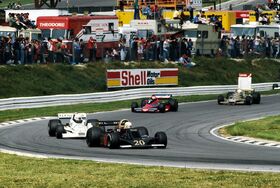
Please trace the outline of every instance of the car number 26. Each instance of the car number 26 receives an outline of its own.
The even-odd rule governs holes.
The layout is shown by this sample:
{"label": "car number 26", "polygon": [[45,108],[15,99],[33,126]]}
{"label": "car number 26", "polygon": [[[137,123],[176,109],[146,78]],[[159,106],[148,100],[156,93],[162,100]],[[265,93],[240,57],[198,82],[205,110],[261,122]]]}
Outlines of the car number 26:
{"label": "car number 26", "polygon": [[134,145],[145,145],[145,142],[142,140],[134,140],[133,143],[134,141]]}

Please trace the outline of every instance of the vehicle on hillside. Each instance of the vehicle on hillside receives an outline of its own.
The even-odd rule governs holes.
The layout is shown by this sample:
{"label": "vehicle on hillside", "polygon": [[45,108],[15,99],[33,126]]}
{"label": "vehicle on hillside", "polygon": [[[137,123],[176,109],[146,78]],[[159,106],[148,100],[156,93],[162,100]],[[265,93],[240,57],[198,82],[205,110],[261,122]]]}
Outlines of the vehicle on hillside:
{"label": "vehicle on hillside", "polygon": [[141,100],[141,102],[140,107],[137,102],[132,102],[131,105],[131,111],[134,112],[159,112],[163,113],[169,111],[174,111],[174,112],[178,111],[178,101],[171,96],[173,95],[167,95],[155,94],[157,95],[153,95],[149,98],[145,98]]}
{"label": "vehicle on hillside", "polygon": [[192,54],[201,55],[210,55],[214,56],[215,52],[216,53],[220,46],[221,36],[221,32],[217,31],[215,31],[215,26],[213,25],[199,24],[188,23],[184,23],[181,28],[181,30],[177,32],[177,38],[185,38],[192,41],[193,44],[191,52]]}
{"label": "vehicle on hillside", "polygon": [[254,37],[258,36],[263,37],[272,38],[279,37],[280,30],[280,26],[278,24],[268,25],[258,25],[258,23],[254,23],[256,24],[236,24],[231,26],[231,32],[230,36],[234,38],[238,36]]}
{"label": "vehicle on hillside", "polygon": [[[136,35],[139,38],[148,39],[155,36],[162,37],[166,37],[171,36],[176,33],[179,29],[179,20],[160,20],[162,21],[156,20],[131,20],[130,25],[130,27],[135,29],[137,30]],[[171,22],[173,22],[174,27],[170,27]]]}
{"label": "vehicle on hillside", "polygon": [[98,57],[102,57],[103,53],[103,49],[109,49],[118,47],[119,40],[118,27],[118,18],[115,16],[86,16],[82,15],[82,16],[76,15],[78,16],[41,16],[37,18],[37,27],[42,30],[42,34],[43,38],[49,38],[56,39],[61,38],[65,40],[72,40],[73,38],[77,38],[83,41],[83,43],[87,43],[90,37],[96,40],[96,44],[97,48],[96,55]]}
{"label": "vehicle on hillside", "polygon": [[[59,113],[57,119],[53,119],[49,120],[48,125],[48,130],[49,136],[59,138],[57,139],[68,138],[85,138],[86,136],[87,130],[92,127],[92,123],[93,124],[98,120],[94,119],[87,119],[87,114],[85,113]],[[64,120],[68,121],[64,123],[63,120]]]}
{"label": "vehicle on hillside", "polygon": [[41,30],[37,29],[31,29],[19,30],[13,27],[7,26],[0,26],[0,36],[5,36],[5,37],[9,36],[14,40],[21,35],[22,35],[23,39],[24,38],[28,37],[30,40],[36,39],[34,40],[41,40]]}
{"label": "vehicle on hillside", "polygon": [[133,128],[131,122],[126,119],[114,121],[96,121],[92,127],[88,129],[86,137],[86,142],[89,147],[107,147],[111,149],[122,148],[166,148],[167,144],[167,135],[163,132],[156,132],[153,138],[150,136],[146,127],[137,127]]}
{"label": "vehicle on hillside", "polygon": [[218,104],[244,104],[248,105],[255,104],[260,104],[261,98],[261,97],[260,93],[251,88],[251,74],[239,74],[238,83],[238,89],[232,92],[229,92],[225,95],[227,96],[219,95],[217,99]]}

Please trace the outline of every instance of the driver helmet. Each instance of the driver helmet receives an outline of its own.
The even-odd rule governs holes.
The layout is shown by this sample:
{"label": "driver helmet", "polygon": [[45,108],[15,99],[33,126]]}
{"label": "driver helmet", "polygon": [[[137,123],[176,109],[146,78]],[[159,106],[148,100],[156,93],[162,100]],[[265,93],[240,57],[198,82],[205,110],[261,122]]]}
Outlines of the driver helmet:
{"label": "driver helmet", "polygon": [[237,89],[237,92],[240,93],[243,91],[241,89]]}
{"label": "driver helmet", "polygon": [[82,117],[78,115],[74,115],[76,116],[74,118],[77,123],[81,123],[82,121]]}
{"label": "driver helmet", "polygon": [[129,121],[126,119],[122,119],[119,123],[117,127],[119,129],[124,129],[125,125],[126,121],[127,122]]}
{"label": "driver helmet", "polygon": [[151,98],[152,100],[156,100],[158,98],[154,95],[152,95]]}
{"label": "driver helmet", "polygon": [[123,128],[125,129],[129,129],[132,128],[132,123],[128,121],[127,123],[126,121]]}

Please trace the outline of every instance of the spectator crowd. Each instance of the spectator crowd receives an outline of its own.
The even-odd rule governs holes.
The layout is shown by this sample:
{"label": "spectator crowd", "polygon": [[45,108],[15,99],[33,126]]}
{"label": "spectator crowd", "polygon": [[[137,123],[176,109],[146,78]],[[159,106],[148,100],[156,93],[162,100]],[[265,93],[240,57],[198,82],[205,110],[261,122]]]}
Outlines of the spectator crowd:
{"label": "spectator crowd", "polygon": [[[2,36],[0,40],[0,64],[6,64],[63,63],[75,64],[89,62],[94,62],[102,58],[105,62],[120,61],[124,62],[131,61],[146,61],[179,62],[188,67],[193,64],[191,58],[194,54],[194,42],[189,38],[163,37],[153,36],[147,39],[139,38],[135,36],[130,39],[120,38],[117,48],[103,49],[101,54],[97,52],[100,47],[96,41],[91,36],[90,40],[85,42],[76,38],[71,40],[63,40],[63,38],[38,40],[31,40],[20,35],[19,37],[14,39],[10,36]],[[225,36],[220,41],[220,46],[213,55],[233,58],[256,57],[264,57],[279,58],[280,54],[280,38],[276,37],[272,38],[256,36],[238,36],[234,38]],[[215,26],[215,31],[222,31],[222,23],[217,16],[213,15],[207,18],[202,11],[195,15],[191,5],[186,8],[190,12],[189,16],[184,15],[184,11],[175,10],[172,18],[182,20],[182,22],[189,21],[198,24],[210,24]],[[8,18],[9,25],[18,29],[35,28],[34,22],[30,21],[28,13],[16,14],[10,13]],[[148,6],[140,8],[142,12],[149,19],[161,17],[161,10],[156,6],[152,9]],[[270,21],[266,15],[261,14],[262,10],[261,7],[257,7],[255,11],[258,13],[257,20],[263,24],[269,24]],[[278,13],[275,19],[280,19],[280,15]],[[275,3],[272,7],[277,7]]]}

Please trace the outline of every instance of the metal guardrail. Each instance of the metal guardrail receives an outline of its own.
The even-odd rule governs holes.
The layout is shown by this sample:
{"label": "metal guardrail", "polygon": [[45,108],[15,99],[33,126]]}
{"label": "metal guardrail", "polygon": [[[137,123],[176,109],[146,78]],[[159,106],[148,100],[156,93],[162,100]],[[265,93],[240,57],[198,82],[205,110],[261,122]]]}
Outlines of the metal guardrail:
{"label": "metal guardrail", "polygon": [[[238,87],[235,85],[220,85],[218,86],[203,86],[185,87],[151,88],[142,88],[125,90],[106,92],[102,92],[82,94],[76,94],[56,95],[44,96],[26,97],[12,98],[0,99],[0,111],[12,109],[33,108],[53,106],[68,105],[82,103],[96,103],[118,101],[133,99],[136,99],[146,97],[156,93],[169,94],[176,96],[201,95],[210,94],[217,94],[224,93],[235,90]],[[274,83],[280,84],[280,82],[276,82],[272,83],[266,83],[252,84],[254,89],[257,91],[266,91],[271,90]]]}

